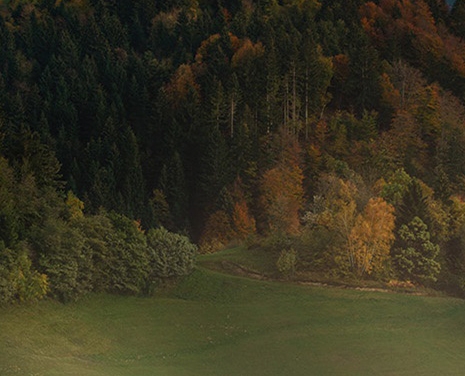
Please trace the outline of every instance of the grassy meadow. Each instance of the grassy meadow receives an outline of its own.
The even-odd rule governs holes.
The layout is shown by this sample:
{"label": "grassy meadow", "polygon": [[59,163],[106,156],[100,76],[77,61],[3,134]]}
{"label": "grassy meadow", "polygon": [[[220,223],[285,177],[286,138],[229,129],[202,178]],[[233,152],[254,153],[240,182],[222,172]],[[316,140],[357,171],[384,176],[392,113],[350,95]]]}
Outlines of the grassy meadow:
{"label": "grassy meadow", "polygon": [[458,299],[316,287],[253,280],[221,274],[204,268],[199,269],[164,296],[145,298],[94,294],[75,303],[64,305],[48,300],[35,305],[0,309],[0,375],[54,375],[58,376],[143,375],[177,376],[260,375],[462,375],[465,368],[465,302]]}

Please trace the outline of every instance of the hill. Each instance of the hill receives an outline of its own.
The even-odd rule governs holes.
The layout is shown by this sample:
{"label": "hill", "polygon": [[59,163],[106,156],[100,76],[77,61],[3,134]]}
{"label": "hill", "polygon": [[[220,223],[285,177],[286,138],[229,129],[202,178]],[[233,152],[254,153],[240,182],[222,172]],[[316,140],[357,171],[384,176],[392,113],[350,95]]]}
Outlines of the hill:
{"label": "hill", "polygon": [[[203,253],[213,252],[232,242],[250,242],[273,251],[273,264],[282,251],[281,269],[298,267],[331,275],[426,285],[463,295],[465,287],[465,148],[465,53],[464,2],[458,0],[450,10],[444,0],[363,1],[272,0],[256,1],[169,0],[159,4],[149,0],[114,0],[3,1],[0,11],[0,273],[3,301],[33,300],[47,293],[66,301],[89,291],[148,291],[154,278],[146,261],[152,257],[124,246],[138,238],[143,245],[151,228],[163,228],[188,235]],[[101,270],[108,260],[108,233],[120,226],[126,229],[111,239],[123,249],[111,259],[122,264],[133,280],[124,284],[88,270]],[[97,235],[85,223],[96,222],[105,217]]]}

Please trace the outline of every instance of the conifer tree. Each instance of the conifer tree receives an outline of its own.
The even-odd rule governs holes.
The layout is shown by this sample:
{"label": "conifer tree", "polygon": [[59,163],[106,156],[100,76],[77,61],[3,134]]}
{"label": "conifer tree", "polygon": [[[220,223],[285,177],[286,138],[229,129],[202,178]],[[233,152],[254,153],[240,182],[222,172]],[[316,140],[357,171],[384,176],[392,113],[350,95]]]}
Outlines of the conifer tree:
{"label": "conifer tree", "polygon": [[451,10],[450,15],[450,21],[452,29],[456,34],[458,36],[463,40],[465,37],[465,0],[456,0]]}
{"label": "conifer tree", "polygon": [[396,221],[399,227],[404,224],[408,224],[416,217],[420,218],[423,222],[427,223],[428,219],[426,198],[424,194],[420,183],[417,179],[413,179],[410,184],[408,189],[405,193],[403,197],[402,203],[399,208],[397,215]]}
{"label": "conifer tree", "polygon": [[170,209],[174,224],[179,229],[184,229],[188,227],[187,216],[188,204],[189,200],[185,177],[184,169],[180,154],[176,151],[168,161],[168,163],[164,165],[160,175],[159,186],[161,191],[166,195],[166,199]]}

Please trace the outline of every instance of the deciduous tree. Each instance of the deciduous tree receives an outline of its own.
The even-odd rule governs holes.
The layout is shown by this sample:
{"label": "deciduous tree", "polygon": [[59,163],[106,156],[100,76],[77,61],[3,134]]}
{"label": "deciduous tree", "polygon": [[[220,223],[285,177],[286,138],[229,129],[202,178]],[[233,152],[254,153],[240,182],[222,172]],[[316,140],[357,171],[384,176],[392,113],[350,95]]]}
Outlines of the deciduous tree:
{"label": "deciduous tree", "polygon": [[366,274],[378,274],[382,273],[389,258],[390,249],[394,238],[394,229],[395,225],[394,208],[379,197],[370,199],[363,212],[357,216],[349,237],[348,246],[348,252],[349,262],[353,271],[362,276]]}
{"label": "deciduous tree", "polygon": [[441,267],[440,263],[438,262],[439,246],[431,242],[427,225],[417,216],[409,223],[401,226],[398,233],[401,240],[400,247],[394,250],[393,262],[395,267],[400,275],[405,280],[410,280],[422,284],[436,281],[440,271]]}
{"label": "deciduous tree", "polygon": [[295,234],[299,232],[300,225],[299,214],[303,200],[303,176],[302,171],[298,165],[291,165],[287,166],[279,165],[264,173],[261,184],[262,188],[262,203],[267,216],[268,225],[271,231],[280,231],[284,233]]}

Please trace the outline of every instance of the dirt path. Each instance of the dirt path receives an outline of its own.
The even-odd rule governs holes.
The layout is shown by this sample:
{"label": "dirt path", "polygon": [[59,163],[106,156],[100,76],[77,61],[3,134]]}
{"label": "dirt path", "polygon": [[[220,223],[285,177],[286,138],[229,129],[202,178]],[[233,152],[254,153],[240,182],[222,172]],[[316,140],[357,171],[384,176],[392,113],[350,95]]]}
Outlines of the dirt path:
{"label": "dirt path", "polygon": [[[420,296],[427,296],[432,294],[413,288],[409,290],[402,289],[402,290],[386,287],[375,287],[353,286],[342,283],[330,283],[299,279],[288,280],[280,278],[275,278],[260,273],[254,270],[252,270],[240,264],[230,261],[221,261],[219,264],[221,268],[215,267],[211,269],[219,270],[234,275],[258,280],[282,282],[292,283],[305,286],[324,287],[330,288],[349,289],[359,291],[370,292],[399,293]],[[206,266],[208,269],[208,264]]]}

